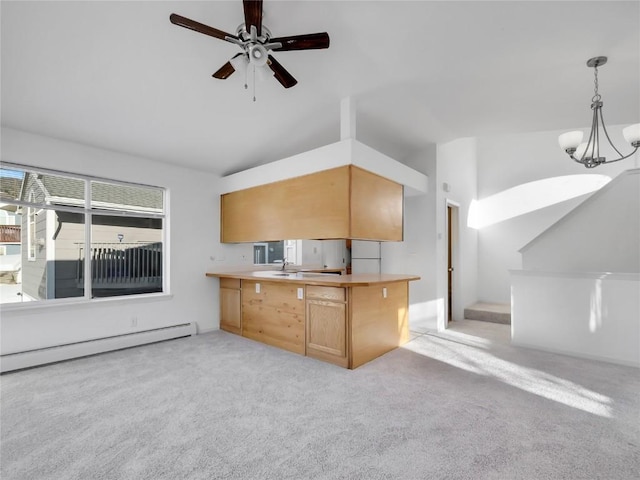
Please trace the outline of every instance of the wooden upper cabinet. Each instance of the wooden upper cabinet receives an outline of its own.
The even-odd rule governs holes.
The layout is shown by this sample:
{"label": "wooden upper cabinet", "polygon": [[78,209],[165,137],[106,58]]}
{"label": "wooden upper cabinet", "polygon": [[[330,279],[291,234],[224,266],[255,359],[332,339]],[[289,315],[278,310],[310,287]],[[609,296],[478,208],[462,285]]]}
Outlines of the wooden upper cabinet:
{"label": "wooden upper cabinet", "polygon": [[383,177],[351,165],[350,228],[350,234],[347,238],[366,240],[391,241],[403,241],[403,186]]}
{"label": "wooden upper cabinet", "polygon": [[221,242],[226,243],[266,241],[275,241],[285,239],[339,239],[348,238],[399,241],[403,240],[403,186],[392,181],[352,165],[349,165],[221,195]]}

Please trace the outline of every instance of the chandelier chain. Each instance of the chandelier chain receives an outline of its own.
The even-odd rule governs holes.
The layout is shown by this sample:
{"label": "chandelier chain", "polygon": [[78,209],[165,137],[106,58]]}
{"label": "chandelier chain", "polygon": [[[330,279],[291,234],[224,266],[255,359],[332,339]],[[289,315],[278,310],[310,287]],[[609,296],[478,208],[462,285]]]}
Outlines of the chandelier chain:
{"label": "chandelier chain", "polygon": [[594,68],[594,95],[592,98],[592,102],[600,101],[601,97],[598,92],[598,71],[597,64]]}

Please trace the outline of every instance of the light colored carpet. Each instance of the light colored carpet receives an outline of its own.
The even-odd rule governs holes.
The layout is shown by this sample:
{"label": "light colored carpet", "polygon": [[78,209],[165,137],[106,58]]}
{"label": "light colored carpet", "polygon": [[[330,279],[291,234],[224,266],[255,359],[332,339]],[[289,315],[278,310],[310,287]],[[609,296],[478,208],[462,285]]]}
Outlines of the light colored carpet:
{"label": "light colored carpet", "polygon": [[2,480],[194,479],[511,479],[640,479],[640,383],[637,369],[516,348],[508,345],[508,326],[465,321],[455,323],[447,333],[418,336],[405,346],[352,371],[272,348],[231,334],[219,332],[145,346],[3,375],[1,379],[1,476]]}

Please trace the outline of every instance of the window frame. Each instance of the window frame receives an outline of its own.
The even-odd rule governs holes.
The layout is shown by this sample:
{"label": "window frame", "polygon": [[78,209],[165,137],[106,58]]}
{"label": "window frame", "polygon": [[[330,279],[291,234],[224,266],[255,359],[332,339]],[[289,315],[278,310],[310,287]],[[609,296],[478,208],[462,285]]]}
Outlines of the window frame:
{"label": "window frame", "polygon": [[[92,297],[91,261],[84,261],[84,291],[83,296],[45,299],[32,302],[22,302],[2,304],[3,309],[45,308],[59,305],[85,303],[108,302],[116,302],[153,297],[170,297],[169,284],[169,221],[168,202],[169,192],[167,188],[159,186],[119,180],[69,172],[10,162],[1,161],[0,168],[10,170],[19,170],[25,173],[39,173],[66,177],[84,182],[84,200],[78,200],[77,205],[67,205],[48,202],[36,202],[32,191],[27,198],[34,201],[24,201],[20,199],[8,199],[3,202],[25,208],[30,212],[36,212],[49,210],[83,214],[84,218],[84,248],[86,252],[91,248],[93,216],[115,216],[147,219],[152,218],[161,220],[162,224],[161,238],[162,246],[162,291],[149,293],[133,293],[102,297]],[[140,211],[105,209],[92,205],[91,190],[92,182],[97,182],[128,187],[147,188],[159,191],[162,196],[162,208],[160,213]],[[27,214],[28,239],[29,249],[26,257],[31,261],[36,260],[37,256],[31,257],[31,244],[37,251],[37,242],[32,242],[30,220]]]}

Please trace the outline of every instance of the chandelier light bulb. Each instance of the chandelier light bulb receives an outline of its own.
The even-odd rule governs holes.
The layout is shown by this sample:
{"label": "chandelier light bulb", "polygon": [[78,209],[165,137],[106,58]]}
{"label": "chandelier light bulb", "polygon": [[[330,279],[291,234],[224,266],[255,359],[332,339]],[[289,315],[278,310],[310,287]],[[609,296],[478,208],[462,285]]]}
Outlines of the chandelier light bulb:
{"label": "chandelier light bulb", "polygon": [[558,140],[560,146],[565,152],[570,150],[575,151],[578,146],[582,142],[583,136],[583,131],[572,131],[563,134],[559,136]]}
{"label": "chandelier light bulb", "polygon": [[634,147],[640,146],[640,122],[639,124],[635,124],[627,127],[622,130],[624,139]]}
{"label": "chandelier light bulb", "polygon": [[583,159],[591,158],[591,156],[586,152],[587,150],[587,146],[588,146],[587,142],[581,142],[576,148],[574,155],[575,158],[579,160],[585,158]]}

